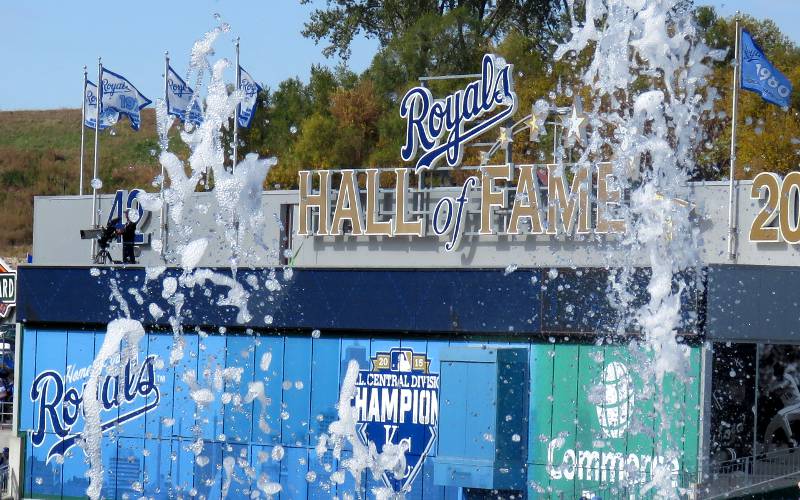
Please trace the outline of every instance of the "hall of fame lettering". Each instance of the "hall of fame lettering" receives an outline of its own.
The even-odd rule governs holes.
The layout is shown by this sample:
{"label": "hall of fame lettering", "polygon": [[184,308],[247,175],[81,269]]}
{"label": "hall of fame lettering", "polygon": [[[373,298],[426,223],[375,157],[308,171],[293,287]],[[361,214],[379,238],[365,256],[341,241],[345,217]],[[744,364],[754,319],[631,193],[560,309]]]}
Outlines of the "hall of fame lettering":
{"label": "hall of fame lettering", "polygon": [[410,490],[412,483],[421,470],[437,436],[439,405],[439,374],[429,373],[430,361],[424,353],[414,353],[411,349],[395,348],[387,352],[378,352],[371,362],[371,369],[359,371],[353,405],[357,410],[357,429],[359,437],[365,445],[373,443],[378,451],[382,451],[386,443],[398,445],[405,451],[406,469],[400,476],[390,471],[384,473],[382,479],[385,485],[397,492]]}

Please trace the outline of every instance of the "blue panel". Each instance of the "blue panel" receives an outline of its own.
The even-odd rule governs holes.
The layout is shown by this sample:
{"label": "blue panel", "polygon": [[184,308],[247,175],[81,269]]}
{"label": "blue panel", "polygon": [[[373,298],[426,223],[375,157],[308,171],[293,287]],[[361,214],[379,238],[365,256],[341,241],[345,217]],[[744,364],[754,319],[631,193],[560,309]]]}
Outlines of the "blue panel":
{"label": "blue panel", "polygon": [[466,452],[467,420],[465,416],[467,412],[468,390],[471,384],[467,377],[468,376],[466,363],[446,361],[441,363],[440,413],[438,445],[438,456],[459,457],[467,456]]}
{"label": "blue panel", "polygon": [[139,498],[141,494],[142,483],[144,475],[144,462],[145,458],[142,452],[145,446],[144,439],[120,438],[118,442],[117,459],[115,471],[117,486],[117,497]]}
{"label": "blue panel", "polygon": [[188,493],[193,488],[195,471],[195,455],[188,447],[194,442],[190,439],[181,438],[183,439],[173,439],[171,452],[174,457],[172,465],[172,476],[176,489],[181,492]]}
{"label": "blue panel", "polygon": [[[35,355],[36,377],[45,371],[52,370],[59,374],[64,374],[66,369],[66,349],[67,337],[66,332],[55,330],[37,330],[37,347]],[[41,449],[45,450],[43,457],[47,457],[47,451],[61,439],[52,433],[54,429],[50,411],[42,412],[41,398],[46,397],[48,401],[57,400],[57,382],[50,376],[32,389],[37,389],[40,397],[33,404],[33,429],[37,430],[41,427],[48,433],[41,445]],[[60,405],[54,408],[56,413],[59,409]],[[30,391],[27,397],[32,397]],[[60,422],[64,419],[56,418]]]}
{"label": "blue panel", "polygon": [[339,370],[340,364],[339,360],[340,340],[336,338],[320,338],[314,339],[312,348],[313,352],[312,367],[310,430],[311,443],[312,447],[320,435],[328,432],[329,425],[338,418],[337,410],[335,406],[338,400],[339,386]]}
{"label": "blue panel", "polygon": [[[184,341],[183,356],[173,368],[166,368],[174,373],[174,388],[172,400],[173,425],[165,430],[167,435],[178,435],[184,437],[191,437],[196,434],[192,429],[196,422],[195,414],[199,412],[190,394],[190,387],[182,380],[185,374],[192,371],[197,373],[198,381],[201,385],[207,383],[203,378],[203,371],[209,363],[200,363],[199,337],[195,334],[186,334],[182,336]],[[209,414],[206,408],[200,415],[204,418]],[[214,437],[203,435],[204,439],[212,439]],[[172,349],[172,343],[170,343],[170,352]]]}
{"label": "blue panel", "polygon": [[250,465],[252,459],[249,455],[250,450],[250,446],[241,444],[232,444],[223,451],[223,463],[227,460],[229,464],[233,458],[232,477],[226,493],[224,488],[227,483],[227,471],[223,464],[223,473],[222,472],[223,487],[222,494],[226,499],[235,500],[249,500],[251,488],[256,488],[256,481],[252,482],[241,466],[242,461]]}
{"label": "blue panel", "polygon": [[251,466],[254,467],[257,477],[263,476],[268,483],[280,483],[281,473],[281,462],[270,459],[274,449],[274,446],[260,446],[256,445],[251,447],[252,451],[252,459]]}
{"label": "blue panel", "polygon": [[281,465],[281,472],[282,498],[301,499],[307,498],[307,492],[308,484],[305,477],[308,467],[308,449],[304,447],[300,448],[287,447]]}
{"label": "blue panel", "polygon": [[[83,392],[83,386],[87,381],[87,377],[77,377],[75,374],[88,372],[88,368],[91,366],[94,359],[95,345],[95,336],[93,332],[81,331],[71,331],[66,334],[67,344],[67,366],[64,379],[66,391],[73,388],[81,395]],[[85,424],[84,419],[83,412],[79,410],[76,422],[73,427],[76,429],[83,429]],[[79,450],[78,454],[83,454]]]}
{"label": "blue panel", "polygon": [[[226,343],[226,337],[219,335],[210,335],[200,341],[198,361],[198,383],[201,387],[211,389],[215,396],[214,400],[207,406],[203,408],[197,407],[197,422],[201,429],[201,436],[207,440],[217,439],[223,432],[223,404],[221,400],[221,389],[214,386],[214,375],[217,370],[221,370],[225,368],[226,355],[225,351]],[[189,430],[182,427],[181,432],[183,436],[193,434],[185,434]]]}
{"label": "blue panel", "polygon": [[[280,416],[282,401],[282,389],[284,361],[284,338],[280,336],[260,336],[256,347],[255,358],[255,373],[254,380],[263,381],[265,388],[265,394],[269,403],[265,408],[257,401],[254,408],[253,429],[253,443],[260,444],[274,444],[280,442],[281,430],[281,420]],[[268,428],[266,432],[259,424],[262,418]]]}
{"label": "blue panel", "polygon": [[[341,338],[340,357],[339,389],[337,389],[336,398],[338,404],[339,392],[340,388],[346,374],[348,366],[351,360],[357,361],[360,369],[368,369],[370,365],[370,339],[353,339]],[[344,442],[344,450],[351,450],[352,447],[349,442]]]}
{"label": "blue panel", "polygon": [[120,460],[118,456],[117,442],[109,439],[102,439],[101,450],[103,466],[103,480],[102,495],[108,498],[117,498],[117,476],[116,472],[118,468]]}
{"label": "blue panel", "polygon": [[303,446],[308,444],[308,440],[311,382],[311,336],[307,337],[285,337],[285,357],[283,391],[283,409],[285,418],[282,417],[282,444],[296,446]]}
{"label": "blue panel", "polygon": [[37,330],[33,328],[23,328],[22,330],[21,371],[20,375],[22,379],[19,383],[19,388],[17,392],[20,408],[20,431],[31,430],[34,424],[34,406],[30,396],[31,392],[31,385],[36,374],[36,358]]}
{"label": "blue panel", "polygon": [[[74,447],[68,452],[63,464],[63,496],[85,497],[89,482],[85,475],[87,469],[87,465],[85,461],[85,455],[82,449],[78,447]],[[55,460],[52,460],[51,465],[55,465]],[[81,422],[81,429],[83,424]]]}
{"label": "blue panel", "polygon": [[[105,377],[107,373],[107,367],[103,372],[101,379],[102,385],[98,386],[101,394],[105,393],[109,401],[118,393],[119,389],[118,385],[110,379]],[[94,355],[88,365],[91,365],[102,347],[107,334],[105,328],[94,332]],[[117,419],[119,415],[119,407],[113,407],[109,409],[103,408],[101,415],[101,421],[105,422],[113,419]],[[105,365],[108,367],[109,363]]]}
{"label": "blue panel", "polygon": [[192,467],[194,479],[194,487],[199,497],[212,498],[218,498],[221,493],[221,488],[224,475],[222,471],[223,450],[226,446],[218,442],[204,442],[202,450],[199,456],[192,456]]}
{"label": "blue panel", "polygon": [[241,379],[239,383],[230,382],[226,383],[226,392],[240,395],[238,405],[235,400],[225,406],[224,431],[226,438],[229,442],[250,442],[251,438],[254,402],[244,403],[245,397],[248,392],[248,386],[254,381],[254,363],[255,353],[254,338],[250,336],[227,336],[227,367],[236,367],[242,369]]}
{"label": "blue panel", "polygon": [[[156,369],[156,378],[160,401],[159,405],[145,415],[145,430],[149,438],[167,438],[172,436],[174,430],[177,434],[178,428],[174,423],[173,409],[174,409],[173,399],[176,395],[174,389],[176,373],[180,375],[182,371],[177,371],[169,367],[170,353],[173,343],[172,335],[149,333],[148,338],[148,354],[157,356],[157,366],[162,365],[161,369]],[[149,404],[156,396],[151,394],[147,400]],[[185,393],[178,394],[185,397]]]}
{"label": "blue panel", "polygon": [[[440,340],[432,340],[427,342],[427,355],[430,362],[430,373],[441,374],[441,351],[448,348],[448,342]],[[428,457],[435,457],[438,453],[440,439],[437,437]],[[440,393],[440,398],[439,402],[440,406],[440,417],[441,415],[441,407],[444,403]],[[440,384],[446,384],[445,380],[440,378]]]}
{"label": "blue panel", "polygon": [[333,459],[330,451],[325,454],[322,461],[319,460],[313,448],[309,452],[309,471],[311,471],[316,475],[309,481],[308,490],[308,498],[312,500],[327,500],[336,494],[336,485],[330,479],[330,473],[336,470],[337,462]]}
{"label": "blue panel", "polygon": [[352,457],[352,452],[348,451],[343,451],[341,455],[342,459],[339,463],[339,470],[344,471],[344,482],[337,486],[337,495],[341,498],[346,494],[350,495],[353,498],[362,498],[365,494],[365,486],[368,473],[362,471],[361,478],[361,487],[357,488],[356,483],[351,473],[343,465],[344,462]]}
{"label": "blue panel", "polygon": [[144,458],[144,463],[145,479],[143,483],[144,490],[142,496],[151,497],[158,500],[166,499],[174,483],[171,476],[171,469],[173,462],[171,458],[171,449],[172,441],[164,439],[145,439]]}
{"label": "blue panel", "polygon": [[[441,331],[510,332],[534,333],[539,331],[540,289],[531,285],[530,272],[519,271],[507,276],[500,270],[314,270],[295,270],[292,280],[282,282],[283,291],[279,295],[264,289],[252,290],[246,285],[251,294],[250,307],[254,317],[249,326],[266,328],[263,317],[268,313],[275,319],[270,328],[335,328],[345,330]],[[48,322],[105,324],[118,313],[108,309],[107,294],[111,277],[109,273],[93,278],[86,268],[52,268],[24,267],[19,270],[18,316],[28,323]],[[184,311],[184,325],[235,325],[236,308],[215,306],[214,298],[227,290],[223,287],[211,286],[211,295],[195,294],[188,296]],[[168,316],[155,321],[146,310],[151,301],[166,311],[170,308],[163,298],[154,293],[144,304],[130,303],[132,317],[143,320],[147,325],[168,326]],[[117,269],[114,276],[123,290],[144,280],[144,272],[141,268]],[[248,275],[261,276],[261,270],[239,270],[236,278],[245,283]],[[513,310],[526,312],[511,318],[490,313],[499,310]],[[181,271],[170,267],[163,276],[178,276]],[[230,270],[218,269],[221,274],[230,274]],[[359,308],[350,307],[354,303],[360,304]]]}
{"label": "blue panel", "polygon": [[[47,452],[48,448],[44,447],[29,447],[29,453],[25,468],[26,479],[25,480],[26,486],[30,488],[26,496],[33,497],[50,495],[61,496],[62,492],[62,466],[53,459],[46,463]],[[56,439],[53,435],[52,440]]]}

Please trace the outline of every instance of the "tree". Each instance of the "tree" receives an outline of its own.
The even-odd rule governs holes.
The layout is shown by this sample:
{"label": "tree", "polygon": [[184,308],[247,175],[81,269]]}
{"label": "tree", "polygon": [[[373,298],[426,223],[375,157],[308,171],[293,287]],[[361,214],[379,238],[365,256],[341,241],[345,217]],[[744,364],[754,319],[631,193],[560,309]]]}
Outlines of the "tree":
{"label": "tree", "polygon": [[[328,57],[337,54],[346,59],[349,55],[352,42],[359,34],[379,40],[381,47],[387,47],[392,41],[403,37],[425,19],[449,17],[457,21],[453,29],[451,49],[462,54],[472,52],[475,42],[482,44],[486,41],[498,42],[510,31],[517,31],[530,38],[536,39],[540,50],[547,52],[553,50],[550,42],[563,34],[563,16],[567,8],[567,0],[332,0],[328,0],[326,7],[314,10],[302,33],[317,43],[327,41],[328,45],[322,51]],[[301,0],[305,5],[312,0]]]}

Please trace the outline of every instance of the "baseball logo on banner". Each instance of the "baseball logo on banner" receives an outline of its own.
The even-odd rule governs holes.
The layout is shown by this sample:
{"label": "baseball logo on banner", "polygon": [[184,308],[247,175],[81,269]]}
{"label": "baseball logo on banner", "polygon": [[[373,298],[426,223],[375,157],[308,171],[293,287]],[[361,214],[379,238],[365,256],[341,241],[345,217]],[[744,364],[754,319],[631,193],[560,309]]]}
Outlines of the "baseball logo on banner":
{"label": "baseball logo on banner", "polygon": [[371,370],[361,370],[356,384],[356,392],[353,403],[358,413],[357,429],[359,437],[366,446],[373,443],[378,451],[382,451],[387,443],[398,446],[405,452],[406,468],[402,473],[388,471],[384,473],[382,479],[385,485],[397,492],[409,491],[432,447],[437,434],[439,406],[439,374],[429,373],[430,361],[424,353],[414,353],[412,349],[396,348],[386,352],[378,352],[372,360]]}

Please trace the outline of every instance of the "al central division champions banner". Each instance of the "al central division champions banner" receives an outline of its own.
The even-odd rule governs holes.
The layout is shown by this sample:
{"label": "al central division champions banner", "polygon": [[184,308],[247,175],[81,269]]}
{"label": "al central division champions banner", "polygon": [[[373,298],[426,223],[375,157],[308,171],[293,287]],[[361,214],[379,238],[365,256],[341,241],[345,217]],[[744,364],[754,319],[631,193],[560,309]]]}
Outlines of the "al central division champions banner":
{"label": "al central division champions banner", "polygon": [[371,370],[360,370],[353,404],[358,412],[358,436],[366,446],[374,445],[377,451],[385,450],[387,444],[398,446],[405,453],[406,467],[402,473],[384,472],[382,479],[385,485],[397,492],[410,491],[412,483],[420,471],[422,465],[429,453],[437,434],[439,407],[439,375],[430,373],[430,361],[424,353],[418,354],[409,349],[392,349],[388,352],[380,352],[371,359]]}

